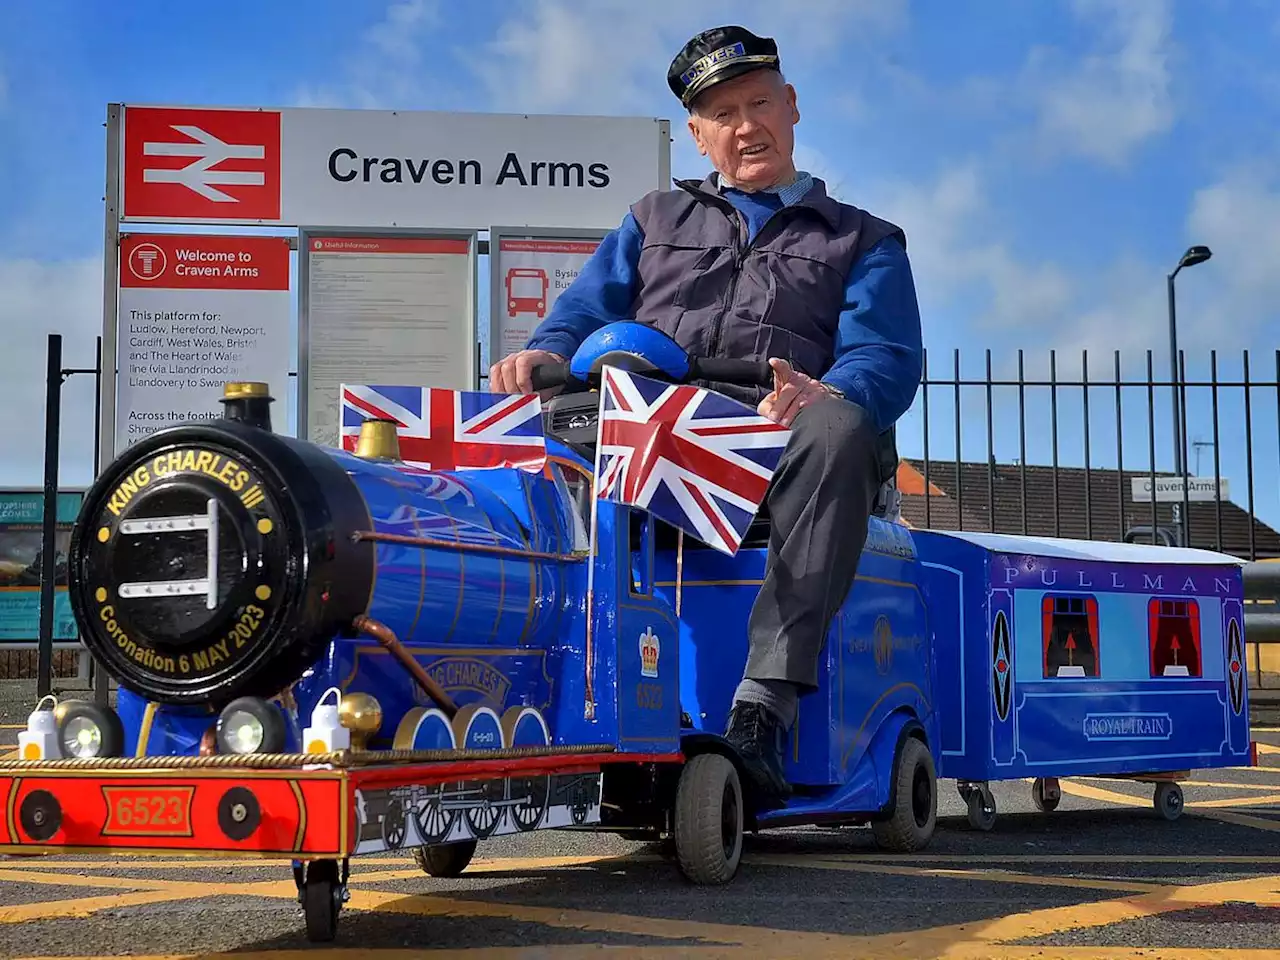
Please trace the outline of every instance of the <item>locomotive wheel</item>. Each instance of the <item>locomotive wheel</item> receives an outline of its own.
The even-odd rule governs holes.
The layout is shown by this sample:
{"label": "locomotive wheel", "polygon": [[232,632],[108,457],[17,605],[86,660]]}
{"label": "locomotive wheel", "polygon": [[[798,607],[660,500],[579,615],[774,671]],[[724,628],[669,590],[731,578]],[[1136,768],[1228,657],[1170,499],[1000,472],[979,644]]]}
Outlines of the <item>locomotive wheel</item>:
{"label": "locomotive wheel", "polygon": [[995,800],[987,786],[983,785],[971,790],[966,800],[967,804],[968,819],[971,826],[981,831],[990,831],[995,824],[997,813]]}
{"label": "locomotive wheel", "polygon": [[388,848],[392,850],[400,848],[405,838],[406,830],[406,820],[405,813],[402,803],[398,800],[392,800],[382,821],[382,837]]}
{"label": "locomotive wheel", "polygon": [[550,787],[550,774],[542,776],[514,778],[510,781],[510,793],[512,798],[521,800],[510,808],[511,817],[519,831],[530,831],[536,828],[547,809]]}
{"label": "locomotive wheel", "polygon": [[505,810],[501,803],[506,799],[507,783],[506,779],[491,779],[483,781],[471,781],[467,783],[467,794],[480,793],[479,802],[468,806],[464,811],[464,817],[476,839],[485,839],[491,836],[500,826]]}
{"label": "locomotive wheel", "polygon": [[307,936],[310,942],[328,942],[335,938],[338,913],[340,909],[342,895],[337,863],[331,860],[312,861],[307,867],[303,889],[303,904]]}
{"label": "locomotive wheel", "polygon": [[697,885],[717,885],[727,883],[737,872],[744,845],[744,809],[743,792],[736,768],[728,759],[718,754],[700,754],[684,765],[677,788],[674,813],[674,835],[677,858],[681,871],[688,880]]}
{"label": "locomotive wheel", "polygon": [[913,737],[904,742],[898,756],[895,772],[895,802],[891,819],[872,822],[873,836],[878,846],[884,849],[900,852],[911,852],[927,847],[935,829],[937,800],[935,770],[931,753],[923,742]]}
{"label": "locomotive wheel", "polygon": [[1061,797],[1060,791],[1056,790],[1050,791],[1046,789],[1046,782],[1044,778],[1036,778],[1033,783],[1032,790],[1032,799],[1037,809],[1042,812],[1052,812],[1058,807]]}
{"label": "locomotive wheel", "polygon": [[470,863],[477,848],[477,840],[468,840],[449,844],[421,846],[413,849],[412,857],[416,865],[432,877],[449,878],[460,876]]}
{"label": "locomotive wheel", "polygon": [[1153,804],[1157,812],[1167,820],[1172,821],[1176,820],[1182,815],[1184,804],[1183,792],[1179,784],[1170,782],[1163,782],[1156,785],[1153,797]]}
{"label": "locomotive wheel", "polygon": [[444,785],[437,785],[414,814],[420,838],[423,842],[437,843],[445,839],[452,830],[457,818],[457,809],[446,809],[443,804],[447,797]]}

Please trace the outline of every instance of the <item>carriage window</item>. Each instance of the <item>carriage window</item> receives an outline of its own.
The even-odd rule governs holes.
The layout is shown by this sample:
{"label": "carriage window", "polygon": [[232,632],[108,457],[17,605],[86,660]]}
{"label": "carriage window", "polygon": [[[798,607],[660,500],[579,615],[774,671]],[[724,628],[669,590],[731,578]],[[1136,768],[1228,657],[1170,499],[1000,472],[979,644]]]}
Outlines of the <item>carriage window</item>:
{"label": "carriage window", "polygon": [[1043,674],[1044,678],[1099,677],[1099,669],[1097,600],[1092,595],[1045,595],[1042,603],[1043,641]]}
{"label": "carriage window", "polygon": [[1202,676],[1200,621],[1199,606],[1197,600],[1186,598],[1173,599],[1153,597],[1149,602],[1148,613],[1149,627],[1150,673],[1151,677],[1198,677]]}

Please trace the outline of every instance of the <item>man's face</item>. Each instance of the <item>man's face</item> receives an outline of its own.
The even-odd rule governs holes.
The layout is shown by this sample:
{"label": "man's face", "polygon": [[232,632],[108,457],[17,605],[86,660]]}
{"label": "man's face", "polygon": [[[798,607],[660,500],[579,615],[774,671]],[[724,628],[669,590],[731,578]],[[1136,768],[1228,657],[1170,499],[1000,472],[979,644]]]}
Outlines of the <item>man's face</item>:
{"label": "man's face", "polygon": [[689,121],[689,128],[701,153],[709,158],[717,170],[735,185],[748,190],[762,189],[793,177],[794,126],[799,120],[795,89],[774,70],[758,70],[713,86],[696,100]]}

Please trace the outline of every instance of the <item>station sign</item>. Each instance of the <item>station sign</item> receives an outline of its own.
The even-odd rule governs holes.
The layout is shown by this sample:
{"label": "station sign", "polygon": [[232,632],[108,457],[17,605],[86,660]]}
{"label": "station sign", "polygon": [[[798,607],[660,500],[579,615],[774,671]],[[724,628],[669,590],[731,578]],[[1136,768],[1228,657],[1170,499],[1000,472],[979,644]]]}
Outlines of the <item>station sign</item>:
{"label": "station sign", "polygon": [[669,188],[669,122],[653,118],[455,113],[298,108],[290,109],[127,106],[123,109],[119,208],[122,221],[247,224],[297,226],[486,228],[493,223],[603,229],[615,228],[632,202],[651,190]]}
{"label": "station sign", "polygon": [[[1220,484],[1216,485],[1213,477],[1190,476],[1185,478],[1186,498],[1189,502],[1212,502],[1218,499],[1226,503],[1230,498],[1228,478],[1221,478]],[[1155,478],[1154,499],[1158,502],[1182,502],[1184,498],[1184,487],[1183,478],[1175,476],[1159,476]],[[1151,502],[1153,498],[1153,489],[1151,477],[1131,477],[1131,499],[1135,502]]]}

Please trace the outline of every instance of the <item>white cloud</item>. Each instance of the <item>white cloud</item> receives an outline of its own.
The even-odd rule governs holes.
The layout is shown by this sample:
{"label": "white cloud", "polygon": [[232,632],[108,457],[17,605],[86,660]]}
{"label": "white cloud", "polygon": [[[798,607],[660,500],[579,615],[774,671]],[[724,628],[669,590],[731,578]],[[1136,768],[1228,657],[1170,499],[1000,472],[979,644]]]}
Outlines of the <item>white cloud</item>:
{"label": "white cloud", "polygon": [[[946,168],[933,182],[920,184],[903,181],[868,186],[857,195],[843,198],[901,225],[905,229],[924,321],[926,340],[937,346],[957,345],[976,328],[1038,340],[1041,334],[1028,332],[1034,327],[1051,328],[1061,322],[1070,303],[1072,288],[1068,275],[1052,262],[1032,263],[1019,257],[1015,247],[998,238],[1003,232],[993,220],[980,167],[975,160]],[[957,329],[954,320],[963,317],[966,329]]]}
{"label": "white cloud", "polygon": [[1051,153],[1080,156],[1115,166],[1122,165],[1140,144],[1171,129],[1176,115],[1171,89],[1172,17],[1167,0],[1132,3],[1121,0],[1074,0],[1076,15],[1098,28],[1099,44],[1079,61],[1063,64],[1061,52],[1039,46],[1030,53],[1021,85],[1030,90],[1038,104],[1040,146]]}
{"label": "white cloud", "polygon": [[[0,330],[4,331],[7,410],[0,438],[0,484],[41,485],[43,475],[47,338],[50,333],[62,334],[63,368],[93,368],[97,337],[101,332],[102,302],[102,266],[100,258],[62,261],[0,260]],[[84,485],[92,479],[94,379],[90,374],[70,377],[63,384],[60,453],[60,480],[63,485]]]}
{"label": "white cloud", "polygon": [[407,109],[437,106],[437,99],[447,95],[447,91],[437,83],[428,84],[426,76],[431,67],[431,43],[435,30],[444,24],[439,0],[397,0],[388,6],[384,17],[364,31],[343,64],[344,81],[340,83],[308,84],[301,87],[295,97],[295,106],[370,109]]}
{"label": "white cloud", "polygon": [[1214,253],[1211,260],[1194,268],[1196,279],[1190,284],[1187,272],[1178,276],[1179,303],[1184,297],[1195,306],[1197,320],[1188,329],[1189,341],[1226,347],[1244,345],[1260,333],[1273,347],[1276,329],[1280,327],[1280,253],[1280,168],[1280,161],[1271,170],[1260,164],[1236,168],[1195,193],[1188,217],[1186,235],[1189,243],[1206,243]]}
{"label": "white cloud", "polygon": [[[517,111],[609,113],[647,111],[657,106],[670,117],[674,103],[666,89],[666,68],[677,50],[692,34],[717,24],[738,23],[778,41],[784,69],[790,74],[850,58],[906,23],[905,0],[795,0],[781,4],[764,0],[704,0],[699,6],[680,0],[654,0],[644,5],[625,0],[597,0],[591,3],[572,3],[567,0],[536,0],[502,23],[474,65],[496,109]],[[601,45],[601,27],[626,42]]]}

